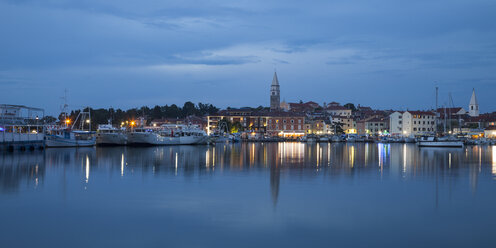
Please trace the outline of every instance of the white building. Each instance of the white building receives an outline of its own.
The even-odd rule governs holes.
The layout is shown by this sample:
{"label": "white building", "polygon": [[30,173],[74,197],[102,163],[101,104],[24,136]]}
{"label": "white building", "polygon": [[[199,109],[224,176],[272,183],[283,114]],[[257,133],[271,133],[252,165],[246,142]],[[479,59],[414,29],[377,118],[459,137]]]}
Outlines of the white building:
{"label": "white building", "polygon": [[332,102],[325,106],[325,111],[329,114],[333,116],[341,116],[350,117],[352,113],[352,110],[340,105],[340,104],[336,102]]}
{"label": "white building", "polygon": [[428,134],[436,132],[436,118],[435,113],[428,111],[406,111],[402,113],[400,112],[395,112],[390,115],[390,134],[393,135],[413,136],[418,135]]}
{"label": "white building", "polygon": [[478,117],[479,115],[479,107],[475,93],[475,89],[473,89],[473,90],[469,105],[469,110],[468,112],[469,116],[474,117]]}
{"label": "white building", "polygon": [[390,114],[389,118],[389,122],[390,134],[393,135],[402,135],[403,133],[403,125],[402,120],[403,122],[403,112],[399,112],[397,111]]}

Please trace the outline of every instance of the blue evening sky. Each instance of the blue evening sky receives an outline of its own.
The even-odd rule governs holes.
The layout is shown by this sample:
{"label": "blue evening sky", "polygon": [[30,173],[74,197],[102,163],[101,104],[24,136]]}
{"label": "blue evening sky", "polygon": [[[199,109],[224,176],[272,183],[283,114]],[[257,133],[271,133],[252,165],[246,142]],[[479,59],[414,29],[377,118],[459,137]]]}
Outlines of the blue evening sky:
{"label": "blue evening sky", "polygon": [[389,109],[426,109],[435,106],[435,85],[440,86],[440,103],[448,103],[448,93],[452,94],[455,105],[467,108],[472,89],[476,89],[482,112],[496,111],[496,0],[431,0],[401,1],[397,0],[283,1],[252,0],[230,1],[206,0],[197,1],[131,0],[0,0],[0,103],[20,104],[45,108],[51,114],[58,113],[64,89],[68,90],[69,105],[74,109],[80,106],[129,108],[145,105],[183,104],[187,100],[195,102],[208,102],[220,107],[269,106],[269,88],[275,68],[278,72],[282,98],[288,101],[347,102]]}

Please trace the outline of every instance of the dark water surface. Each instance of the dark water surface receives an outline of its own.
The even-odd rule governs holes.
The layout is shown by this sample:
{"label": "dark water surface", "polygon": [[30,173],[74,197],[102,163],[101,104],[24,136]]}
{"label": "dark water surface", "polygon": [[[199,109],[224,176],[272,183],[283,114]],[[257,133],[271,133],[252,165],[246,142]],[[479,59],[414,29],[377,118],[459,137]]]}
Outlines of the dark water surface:
{"label": "dark water surface", "polygon": [[300,143],[243,143],[231,145],[201,146],[175,146],[140,148],[120,147],[71,149],[49,149],[45,151],[6,153],[0,154],[0,247],[496,247],[496,147],[467,147],[462,149],[418,148],[414,145],[396,144],[322,144],[307,145]]}

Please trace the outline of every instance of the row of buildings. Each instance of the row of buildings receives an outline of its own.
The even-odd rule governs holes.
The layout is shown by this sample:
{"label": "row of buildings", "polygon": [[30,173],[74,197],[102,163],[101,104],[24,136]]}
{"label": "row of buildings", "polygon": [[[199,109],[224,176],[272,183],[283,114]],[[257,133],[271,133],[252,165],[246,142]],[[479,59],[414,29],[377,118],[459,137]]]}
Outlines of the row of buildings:
{"label": "row of buildings", "polygon": [[386,110],[377,110],[364,106],[349,104],[342,105],[336,102],[319,104],[313,101],[296,103],[281,101],[279,80],[276,73],[274,73],[270,89],[270,108],[229,108],[203,118],[197,118],[180,121],[191,123],[203,128],[210,134],[223,131],[220,123],[225,122],[238,125],[246,132],[262,134],[266,136],[297,137],[309,134],[323,135],[343,133],[365,135],[394,135],[409,136],[433,134],[440,131],[453,132],[467,132],[472,129],[481,129],[494,126],[496,121],[496,113],[480,114],[477,100],[474,89],[467,110],[461,107],[455,108],[442,108],[427,111],[411,110],[404,111]]}

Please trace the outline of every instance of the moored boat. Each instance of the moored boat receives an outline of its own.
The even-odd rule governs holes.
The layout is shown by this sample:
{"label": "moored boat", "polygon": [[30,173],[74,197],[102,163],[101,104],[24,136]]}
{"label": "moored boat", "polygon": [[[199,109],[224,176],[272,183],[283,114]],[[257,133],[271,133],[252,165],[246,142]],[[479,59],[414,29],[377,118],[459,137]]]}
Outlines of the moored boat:
{"label": "moored boat", "polygon": [[459,148],[463,147],[463,143],[462,141],[455,138],[449,137],[438,137],[429,136],[425,137],[421,137],[417,143],[418,147],[448,147]]}
{"label": "moored boat", "polygon": [[166,124],[157,129],[158,128],[139,128],[135,129],[127,134],[127,140],[128,144],[135,145],[186,145],[207,144],[209,138],[204,131],[196,128],[185,125],[170,125]]}
{"label": "moored boat", "polygon": [[103,125],[99,125],[97,130],[96,139],[96,144],[99,145],[126,145],[127,143],[127,137],[126,133],[122,130],[114,127],[110,124],[105,124]]}
{"label": "moored boat", "polygon": [[[88,147],[96,145],[96,138],[94,137],[94,133],[91,129],[90,112],[81,111],[78,115],[75,120],[73,125],[70,128],[68,125],[70,122],[66,115],[65,126],[48,129],[45,138],[45,147]],[[79,120],[79,129],[76,129],[76,125]],[[87,124],[87,130],[84,129]]]}

